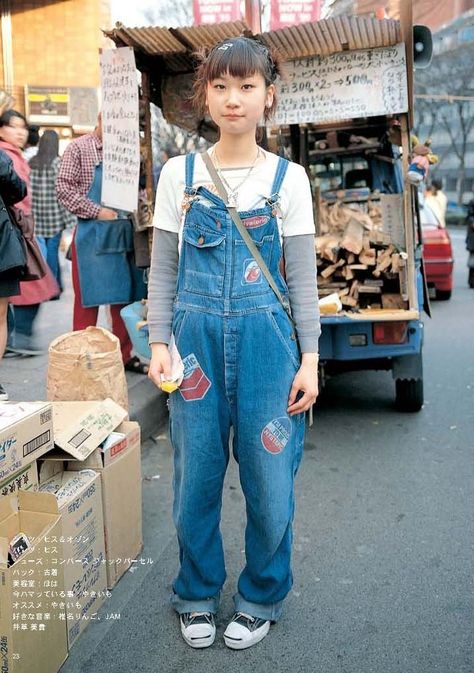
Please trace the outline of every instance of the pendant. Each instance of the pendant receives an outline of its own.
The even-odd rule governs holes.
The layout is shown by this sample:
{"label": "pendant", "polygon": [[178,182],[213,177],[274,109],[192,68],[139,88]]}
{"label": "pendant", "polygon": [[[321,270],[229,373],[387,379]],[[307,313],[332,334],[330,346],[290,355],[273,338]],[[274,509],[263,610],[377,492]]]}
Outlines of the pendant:
{"label": "pendant", "polygon": [[228,200],[228,206],[233,208],[237,208],[237,197],[236,193],[232,192],[229,192],[227,202]]}

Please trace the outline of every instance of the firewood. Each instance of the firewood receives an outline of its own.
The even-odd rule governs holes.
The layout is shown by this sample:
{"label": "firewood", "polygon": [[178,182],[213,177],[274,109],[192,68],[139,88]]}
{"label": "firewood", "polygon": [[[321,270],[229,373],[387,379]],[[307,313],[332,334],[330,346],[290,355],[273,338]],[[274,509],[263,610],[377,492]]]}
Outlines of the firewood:
{"label": "firewood", "polygon": [[347,263],[348,264],[354,264],[356,260],[356,257],[354,253],[349,253],[346,255]]}
{"label": "firewood", "polygon": [[355,276],[354,271],[349,267],[351,266],[345,266],[342,270],[342,272],[346,280],[352,280]]}
{"label": "firewood", "polygon": [[349,296],[356,298],[358,297],[358,289],[360,284],[359,281],[355,280],[354,280],[351,285]]}
{"label": "firewood", "polygon": [[391,244],[392,240],[389,234],[379,231],[372,230],[369,235],[369,240],[372,245],[381,246],[387,246]]}
{"label": "firewood", "polygon": [[345,288],[338,291],[338,294],[340,298],[347,296],[349,293],[349,289],[350,288],[346,287]]}
{"label": "firewood", "polygon": [[353,297],[349,296],[345,296],[341,297],[341,302],[344,307],[347,307],[352,308],[356,307],[358,302],[356,301],[358,300]]}
{"label": "firewood", "polygon": [[382,288],[377,286],[372,286],[363,284],[359,286],[358,291],[359,295],[362,294],[381,294],[382,290]]}
{"label": "firewood", "polygon": [[392,259],[391,256],[394,251],[394,247],[391,245],[383,251],[379,251],[377,258],[377,265],[372,274],[376,277],[380,277],[381,273],[390,267],[392,263]]}
{"label": "firewood", "polygon": [[321,277],[326,278],[330,277],[334,273],[336,269],[345,264],[345,261],[346,260],[342,259],[337,262],[336,263],[329,266],[321,272]]}
{"label": "firewood", "polygon": [[392,253],[392,265],[391,269],[393,273],[398,273],[400,269],[400,256],[398,253],[394,253],[393,255]]}
{"label": "firewood", "polygon": [[382,295],[382,307],[385,309],[406,309],[406,304],[400,294],[391,294],[387,293]]}
{"label": "firewood", "polygon": [[365,264],[350,264],[352,265],[348,265],[348,266],[351,270],[358,271],[364,271],[368,270],[368,266]]}
{"label": "firewood", "polygon": [[364,226],[356,218],[352,217],[345,229],[341,243],[341,247],[355,254],[359,254],[361,251],[363,246]]}
{"label": "firewood", "polygon": [[371,266],[376,266],[376,250],[372,248],[368,250],[363,250],[359,255],[359,263]]}

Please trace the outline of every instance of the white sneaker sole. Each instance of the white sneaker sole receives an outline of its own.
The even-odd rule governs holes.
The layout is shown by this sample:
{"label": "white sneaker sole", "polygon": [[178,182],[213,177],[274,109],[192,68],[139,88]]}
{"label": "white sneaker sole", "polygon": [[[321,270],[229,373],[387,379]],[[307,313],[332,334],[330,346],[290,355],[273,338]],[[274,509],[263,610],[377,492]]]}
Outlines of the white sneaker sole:
{"label": "white sneaker sole", "polygon": [[231,649],[237,650],[241,650],[249,648],[256,644],[260,642],[265,638],[268,633],[270,629],[270,621],[266,624],[259,629],[258,628],[258,633],[253,634],[249,639],[236,639],[228,637],[224,632],[224,641],[226,646]]}
{"label": "white sneaker sole", "polygon": [[185,627],[181,623],[181,630],[182,636],[185,642],[191,647],[195,649],[200,649],[210,647],[214,643],[216,634],[215,631],[207,636],[194,638],[189,637],[186,633]]}

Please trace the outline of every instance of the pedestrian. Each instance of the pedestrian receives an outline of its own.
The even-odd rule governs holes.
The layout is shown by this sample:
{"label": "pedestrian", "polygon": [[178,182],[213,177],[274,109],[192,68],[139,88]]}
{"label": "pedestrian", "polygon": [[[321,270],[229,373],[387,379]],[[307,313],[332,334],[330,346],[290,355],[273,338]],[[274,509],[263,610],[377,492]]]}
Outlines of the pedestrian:
{"label": "pedestrian", "polygon": [[470,288],[474,288],[474,198],[468,204],[467,208],[466,225],[467,230],[466,233],[466,248],[469,253],[468,258],[468,284]]}
{"label": "pedestrian", "polygon": [[[0,150],[0,203],[0,226],[3,228],[9,224],[10,219],[5,207],[22,200],[26,194],[26,185],[24,181],[20,179],[13,169],[13,162],[4,151]],[[7,321],[9,297],[20,294],[20,284],[19,279],[13,276],[11,272],[5,272],[0,275],[0,359],[3,358],[7,340]],[[0,401],[4,401],[8,400],[8,393],[0,382]]]}
{"label": "pedestrian", "polygon": [[[11,296],[10,302],[14,307],[14,332],[8,346],[8,350],[21,355],[37,355],[42,353],[42,349],[34,341],[34,325],[41,303],[50,299],[58,293],[58,286],[50,272],[39,280],[20,282],[20,294]],[[14,205],[24,212],[25,216],[31,216],[32,210],[32,203],[30,177],[30,168],[23,156],[22,151],[28,135],[26,119],[20,112],[11,109],[0,115],[0,148],[12,159],[15,172],[26,183],[27,189],[26,196],[20,201]]]}
{"label": "pedestrian", "polygon": [[[172,377],[169,345],[172,334],[185,368],[180,389],[169,396],[170,431],[174,454],[174,517],[179,544],[180,569],[173,583],[172,604],[180,616],[181,633],[186,643],[195,648],[208,647],[214,640],[219,597],[226,576],[221,535],[219,530],[223,482],[229,458],[229,435],[233,428],[233,453],[239,465],[240,479],[246,503],[245,564],[234,596],[235,612],[223,635],[227,647],[242,650],[261,641],[281,615],[283,600],[292,587],[291,550],[295,474],[302,457],[306,412],[314,404],[317,394],[318,337],[320,332],[317,294],[312,199],[308,177],[303,168],[258,147],[255,133],[262,119],[269,120],[276,107],[275,81],[280,73],[280,63],[262,43],[246,38],[232,38],[215,46],[199,65],[195,85],[195,101],[202,112],[205,106],[219,130],[219,141],[205,153],[174,157],[163,166],[157,190],[154,218],[155,233],[149,283],[149,329],[152,354],[149,377],[157,384]],[[290,305],[296,329],[231,218],[237,209],[262,257],[284,304]],[[218,194],[211,174],[217,170],[230,211]]]}
{"label": "pedestrian", "polygon": [[39,133],[40,127],[36,125],[31,124],[27,126],[28,134],[25,146],[23,151],[23,155],[26,161],[30,162],[33,157],[38,153],[40,137]]}
{"label": "pedestrian", "polygon": [[446,194],[442,190],[443,185],[441,180],[437,179],[433,179],[427,192],[425,198],[425,202],[430,206],[436,217],[439,223],[439,226],[445,228],[446,224],[447,198]]}
{"label": "pedestrian", "polygon": [[63,230],[68,226],[73,227],[77,219],[58,202],[56,191],[56,181],[60,165],[59,152],[59,137],[55,130],[46,130],[40,138],[38,152],[29,162],[31,170],[32,205],[35,224],[35,233],[44,256],[56,280],[61,292],[63,288],[59,259],[59,247]]}
{"label": "pedestrian", "polygon": [[146,290],[142,278],[143,273],[138,270],[133,261],[133,224],[125,214],[101,205],[102,165],[102,125],[100,114],[94,131],[72,141],[63,154],[56,185],[58,202],[78,218],[71,249],[72,278],[74,293],[73,330],[82,330],[97,323],[99,305],[109,305],[113,332],[120,339],[122,358],[126,370],[144,374],[148,374],[148,366],[131,354],[132,343],[120,314],[121,308],[136,300],[144,298]]}

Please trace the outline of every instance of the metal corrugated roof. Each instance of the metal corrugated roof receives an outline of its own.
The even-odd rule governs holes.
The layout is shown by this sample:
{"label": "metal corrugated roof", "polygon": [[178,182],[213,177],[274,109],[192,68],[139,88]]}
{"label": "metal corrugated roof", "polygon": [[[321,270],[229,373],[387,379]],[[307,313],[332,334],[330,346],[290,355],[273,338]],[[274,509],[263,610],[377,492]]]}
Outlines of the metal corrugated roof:
{"label": "metal corrugated roof", "polygon": [[[391,19],[379,20],[372,18],[353,16],[338,16],[320,21],[302,24],[264,33],[260,36],[268,46],[279,52],[284,60],[288,60],[315,55],[327,55],[347,50],[361,49],[390,46],[402,41],[402,35],[399,21]],[[190,63],[189,55],[200,47],[209,47],[224,39],[242,34],[253,35],[244,20],[235,22],[180,28],[149,27],[137,28],[128,28],[119,23],[111,31],[104,31],[106,36],[110,38],[117,44],[126,44],[149,55],[165,57],[168,68],[173,71],[181,69]]]}

